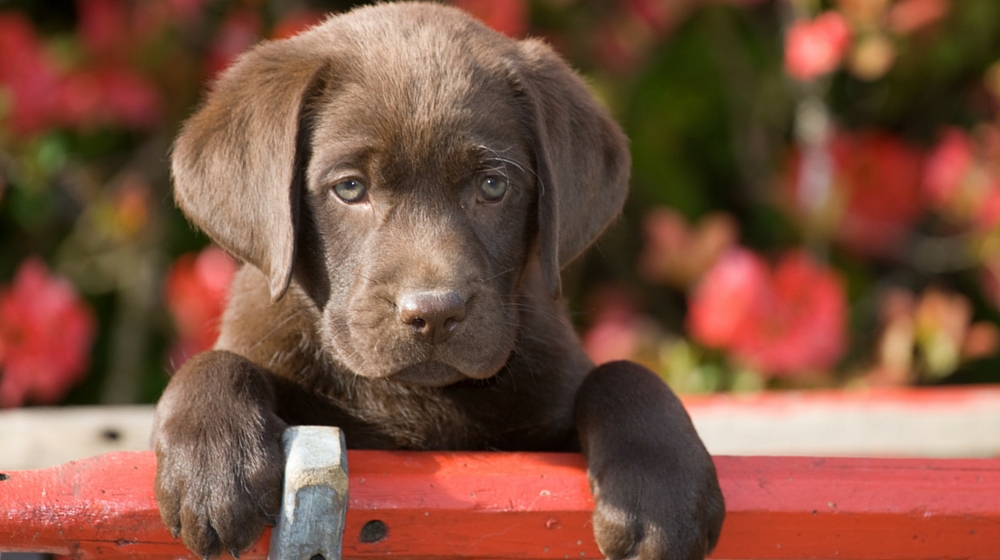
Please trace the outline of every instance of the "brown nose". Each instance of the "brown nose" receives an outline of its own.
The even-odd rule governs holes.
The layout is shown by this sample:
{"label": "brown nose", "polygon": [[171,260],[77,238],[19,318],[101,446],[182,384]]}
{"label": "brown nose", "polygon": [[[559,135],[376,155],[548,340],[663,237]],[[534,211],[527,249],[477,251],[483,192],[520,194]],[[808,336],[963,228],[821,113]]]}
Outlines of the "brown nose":
{"label": "brown nose", "polygon": [[465,317],[465,301],[457,292],[413,292],[401,295],[397,300],[398,316],[399,320],[410,327],[415,335],[432,344],[437,344],[447,340],[458,325]]}

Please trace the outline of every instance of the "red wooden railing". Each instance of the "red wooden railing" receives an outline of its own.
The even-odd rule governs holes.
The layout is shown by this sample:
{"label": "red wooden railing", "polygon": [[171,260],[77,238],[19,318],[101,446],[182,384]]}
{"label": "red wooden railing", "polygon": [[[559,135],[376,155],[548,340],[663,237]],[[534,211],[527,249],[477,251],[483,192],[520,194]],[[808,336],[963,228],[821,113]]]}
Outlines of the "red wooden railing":
{"label": "red wooden railing", "polygon": [[[1000,460],[837,459],[722,456],[715,459],[729,511],[714,558],[938,559],[943,558],[1000,559]],[[581,456],[569,454],[428,453],[353,451],[349,452],[350,492],[343,551],[345,558],[384,556],[415,558],[601,558],[592,538],[589,518],[592,505]],[[155,460],[151,452],[121,452],[34,471],[8,471],[0,477],[0,551],[35,551],[71,555],[80,559],[138,557],[156,560],[190,556],[182,544],[168,533],[160,521],[152,493]],[[360,528],[375,519],[389,527],[385,539],[371,544],[359,541]],[[248,560],[266,557],[268,533],[241,558]]]}

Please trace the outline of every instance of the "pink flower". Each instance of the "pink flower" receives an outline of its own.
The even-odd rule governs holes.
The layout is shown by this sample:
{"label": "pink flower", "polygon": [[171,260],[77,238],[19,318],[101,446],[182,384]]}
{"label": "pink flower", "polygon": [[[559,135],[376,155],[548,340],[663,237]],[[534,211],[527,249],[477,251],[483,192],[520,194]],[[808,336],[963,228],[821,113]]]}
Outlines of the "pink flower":
{"label": "pink flower", "polygon": [[632,359],[637,352],[640,344],[640,335],[638,326],[634,321],[611,318],[604,318],[595,322],[582,338],[583,347],[586,353],[595,364],[601,364],[617,360]]}
{"label": "pink flower", "polygon": [[708,214],[692,227],[682,215],[670,208],[655,208],[646,215],[644,226],[646,240],[638,267],[645,278],[654,282],[663,282],[685,289],[703,274],[723,252],[735,243],[737,236],[737,225],[730,215],[721,213]]}
{"label": "pink flower", "polygon": [[166,302],[177,327],[179,340],[171,354],[172,364],[177,368],[188,358],[213,346],[219,334],[219,322],[227,300],[229,285],[238,267],[222,250],[213,246],[205,249],[196,255],[192,253],[181,255],[173,264],[168,273],[165,288]]}
{"label": "pink flower", "polygon": [[690,298],[688,324],[692,336],[701,343],[729,351],[737,361],[764,372],[779,376],[795,376],[831,367],[842,354],[845,343],[846,300],[842,284],[834,272],[817,264],[802,251],[791,251],[782,257],[772,271],[759,256],[746,249],[734,249],[722,256],[702,280]]}
{"label": "pink flower", "polygon": [[0,288],[0,407],[17,407],[30,400],[37,403],[48,404],[57,402],[85,375],[89,362],[89,350],[95,334],[95,319],[93,313],[80,299],[71,284],[64,279],[50,276],[44,262],[34,258],[26,261],[20,266],[12,285]]}
{"label": "pink flower", "polygon": [[9,120],[11,128],[20,135],[29,136],[43,130],[52,124],[52,108],[55,104],[59,81],[59,73],[30,22],[19,14],[0,13],[0,90],[4,90],[12,102],[6,115],[0,113],[0,117]]}
{"label": "pink flower", "polygon": [[949,12],[949,2],[945,0],[899,0],[890,7],[886,20],[889,28],[898,33],[908,34],[935,23],[944,17]]}
{"label": "pink flower", "polygon": [[807,81],[835,70],[842,59],[850,41],[851,31],[843,17],[837,12],[829,11],[820,15],[812,21],[797,21],[788,29],[785,39],[785,67],[788,74],[797,79]]}
{"label": "pink flower", "polygon": [[637,307],[630,294],[622,288],[615,286],[603,286],[588,298],[592,322],[591,326],[582,337],[583,347],[588,356],[597,364],[624,359],[633,359],[638,352],[642,336],[641,322]]}
{"label": "pink flower", "polygon": [[975,148],[972,139],[963,130],[956,128],[949,128],[944,133],[927,160],[923,185],[925,191],[932,202],[938,205],[944,205],[950,202],[961,188],[962,183],[973,164]]}
{"label": "pink flower", "polygon": [[120,59],[127,55],[129,51],[128,46],[132,39],[130,4],[123,0],[77,0],[76,4],[79,17],[79,31],[84,44],[92,54],[105,59],[109,57]]}
{"label": "pink flower", "polygon": [[527,9],[524,0],[454,0],[454,5],[472,15],[493,29],[512,37],[519,37],[525,34],[528,28]]}

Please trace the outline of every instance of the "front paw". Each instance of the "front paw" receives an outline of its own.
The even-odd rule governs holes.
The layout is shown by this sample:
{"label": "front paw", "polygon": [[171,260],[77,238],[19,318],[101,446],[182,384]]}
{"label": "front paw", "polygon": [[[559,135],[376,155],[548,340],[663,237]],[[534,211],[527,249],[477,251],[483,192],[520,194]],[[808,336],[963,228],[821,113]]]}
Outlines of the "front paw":
{"label": "front paw", "polygon": [[604,364],[589,374],[578,392],[575,411],[581,444],[588,461],[588,474],[595,501],[593,520],[596,542],[606,557],[615,560],[628,558],[676,560],[702,559],[713,549],[720,533],[725,511],[723,498],[712,459],[701,442],[681,402],[655,374],[634,363],[622,361]]}
{"label": "front paw", "polygon": [[714,470],[706,471],[703,466],[679,465],[667,458],[627,456],[589,477],[595,500],[593,519],[595,538],[600,549],[607,558],[614,560],[631,558],[685,560],[701,559],[711,552],[718,539],[724,515],[724,503]]}
{"label": "front paw", "polygon": [[[186,546],[199,557],[208,558],[228,551],[235,557],[259,538],[267,523],[273,525],[280,510],[284,458],[281,440],[284,424],[268,407],[268,387],[258,387],[259,392],[249,391],[256,380],[252,377],[242,379],[244,391],[231,391],[223,384],[217,383],[209,387],[196,382],[199,378],[239,378],[241,373],[253,373],[247,368],[210,368],[206,371],[179,371],[158,405],[154,439],[157,462],[155,494],[163,521],[175,537],[181,536]],[[192,366],[220,365],[219,360],[209,361],[195,358]]]}

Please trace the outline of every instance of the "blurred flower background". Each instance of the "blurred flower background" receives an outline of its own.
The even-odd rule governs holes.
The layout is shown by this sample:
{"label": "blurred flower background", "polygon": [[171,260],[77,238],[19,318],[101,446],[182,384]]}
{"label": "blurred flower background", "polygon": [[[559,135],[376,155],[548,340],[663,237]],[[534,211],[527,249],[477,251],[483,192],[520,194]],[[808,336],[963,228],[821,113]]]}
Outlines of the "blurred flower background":
{"label": "blurred flower background", "polygon": [[[632,139],[633,181],[626,213],[591,253],[565,271],[568,301],[588,352],[597,362],[628,357],[649,366],[680,392],[987,382],[1000,380],[1000,2],[982,0],[454,0],[456,4],[508,36],[542,36],[582,71]],[[153,402],[173,370],[189,356],[213,345],[235,263],[191,228],[172,204],[167,156],[172,138],[209,83],[232,59],[260,39],[290,36],[351,2],[244,0],[0,0],[0,408],[36,404]]]}

